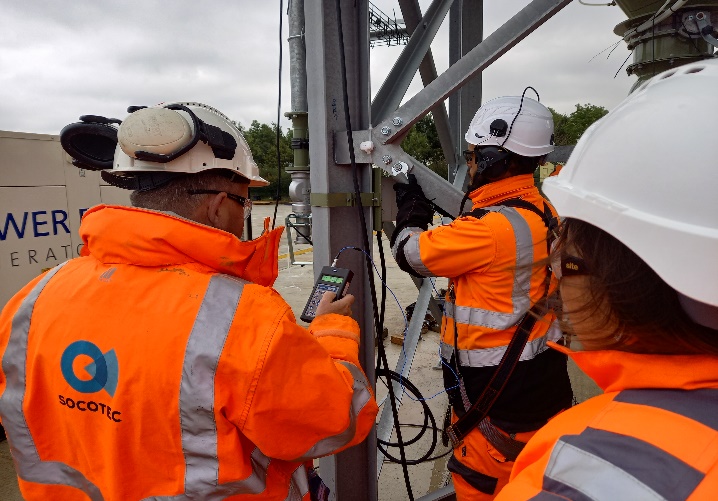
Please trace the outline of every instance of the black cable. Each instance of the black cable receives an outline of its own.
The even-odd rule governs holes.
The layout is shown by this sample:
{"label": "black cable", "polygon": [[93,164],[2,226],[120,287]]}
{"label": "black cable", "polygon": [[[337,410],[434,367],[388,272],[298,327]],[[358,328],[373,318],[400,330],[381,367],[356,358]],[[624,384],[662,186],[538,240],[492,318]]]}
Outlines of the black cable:
{"label": "black cable", "polygon": [[[359,185],[358,172],[354,151],[351,118],[349,108],[348,89],[342,19],[341,10],[341,0],[336,0],[338,35],[341,77],[343,92],[343,103],[351,165],[358,210],[361,222],[363,240],[365,249],[369,249],[368,229],[361,200],[361,193]],[[364,257],[369,271],[368,275],[371,293],[375,330],[380,339],[383,332],[377,307],[376,293],[370,256]],[[401,430],[399,426],[398,413],[392,385],[389,384],[389,395],[398,442],[402,444]],[[400,445],[400,453],[407,492],[410,501],[414,501],[414,499],[408,474],[404,447]],[[378,354],[381,362],[388,371],[388,364],[383,343],[378,343]]]}
{"label": "black cable", "polygon": [[386,290],[387,288],[386,283],[387,273],[386,262],[383,247],[382,232],[377,232],[376,234],[380,260],[380,267],[381,273],[380,277],[382,281],[382,292],[380,304],[380,324],[382,327],[382,331],[379,338],[379,342],[383,345],[383,327],[385,318],[386,302]]}
{"label": "black cable", "polygon": [[282,77],[282,66],[283,44],[282,36],[283,26],[283,0],[280,0],[279,17],[279,57],[278,80],[278,102],[277,106],[276,139],[277,166],[278,170],[277,183],[277,187],[274,212],[272,224],[272,229],[275,229],[279,202],[281,197],[281,156],[280,145],[281,129],[280,125],[281,113],[281,99]]}
{"label": "black cable", "polygon": [[[438,430],[434,416],[425,400],[416,386],[396,372],[385,369],[377,369],[377,376],[382,375],[388,380],[393,380],[398,382],[410,393],[415,395],[417,401],[421,402],[424,413],[424,421],[423,425],[419,426],[420,430],[418,434],[410,440],[403,442],[391,442],[382,440],[378,440],[378,448],[387,458],[394,462],[409,465],[416,465],[430,460],[431,454],[435,451],[438,441]],[[432,441],[428,451],[423,454],[420,458],[413,460],[407,460],[403,454],[400,460],[389,454],[383,446],[394,447],[399,447],[401,452],[403,448],[419,441],[430,427],[433,430]],[[397,430],[406,425],[397,424]],[[391,383],[387,386],[391,387]]]}

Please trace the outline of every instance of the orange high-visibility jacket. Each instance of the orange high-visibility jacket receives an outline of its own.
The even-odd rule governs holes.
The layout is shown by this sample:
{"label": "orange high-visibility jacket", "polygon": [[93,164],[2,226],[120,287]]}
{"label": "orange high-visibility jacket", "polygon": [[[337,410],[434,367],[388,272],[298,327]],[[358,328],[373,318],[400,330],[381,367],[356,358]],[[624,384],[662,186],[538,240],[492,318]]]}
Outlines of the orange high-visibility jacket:
{"label": "orange high-visibility jacket", "polygon": [[616,351],[575,352],[556,346],[558,350],[566,352],[605,392],[561,414],[552,420],[531,439],[515,463],[510,482],[501,492],[497,500],[590,500],[599,501],[642,500],[673,500],[712,501],[718,498],[718,356],[679,356],[634,354]]}
{"label": "orange high-visibility jacket", "polygon": [[308,330],[299,326],[288,304],[271,287],[277,275],[277,248],[281,227],[247,243],[228,233],[164,213],[124,207],[98,206],[85,213],[80,230],[85,246],[82,257],[68,261],[30,283],[9,302],[0,317],[0,415],[9,439],[23,495],[27,500],[131,500],[308,499],[305,460],[331,454],[362,441],[374,424],[377,408],[370,385],[358,362],[359,328],[353,318],[332,314],[317,317]]}
{"label": "orange high-visibility jacket", "polygon": [[[522,317],[545,294],[546,265],[537,263],[547,258],[547,228],[540,216],[529,210],[497,205],[505,200],[518,198],[531,203],[542,212],[547,203],[534,185],[533,175],[528,174],[511,177],[485,185],[469,193],[474,209],[487,209],[487,213],[480,218],[468,215],[456,218],[452,223],[426,231],[412,227],[405,228],[397,237],[392,249],[398,262],[409,266],[421,276],[450,277],[450,287],[446,299],[442,327],[441,357],[448,363],[458,345],[460,365],[470,373],[480,374],[476,385],[467,380],[467,389],[472,402],[481,391],[501,359]],[[536,429],[555,413],[570,405],[571,395],[565,357],[547,349],[547,341],[559,340],[562,334],[552,313],[548,313],[543,319],[536,322],[515,373],[490,415],[511,422],[538,422]],[[446,388],[456,386],[456,378],[445,370]],[[455,293],[455,304],[451,297],[452,286]]]}

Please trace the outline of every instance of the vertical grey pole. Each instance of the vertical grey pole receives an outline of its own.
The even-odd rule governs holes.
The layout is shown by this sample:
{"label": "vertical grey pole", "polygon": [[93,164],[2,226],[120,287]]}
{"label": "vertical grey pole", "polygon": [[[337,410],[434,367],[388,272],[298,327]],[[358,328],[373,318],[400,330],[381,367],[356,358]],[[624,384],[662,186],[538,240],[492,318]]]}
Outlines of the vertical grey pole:
{"label": "vertical grey pole", "polygon": [[[326,196],[335,193],[352,193],[354,186],[351,167],[334,163],[334,148],[335,132],[346,130],[341,73],[341,58],[338,31],[336,0],[314,0],[305,4],[306,48],[307,73],[310,83],[307,87],[311,160],[312,209],[315,277],[320,271],[322,266],[331,264],[333,258],[342,247],[349,246],[364,247],[362,234],[368,232],[370,248],[364,250],[372,255],[372,211],[368,206],[363,209],[368,228],[362,228],[357,207],[336,206],[335,198]],[[353,130],[365,130],[370,126],[368,2],[364,1],[341,0],[341,5],[350,114]],[[365,442],[335,456],[320,460],[320,473],[332,492],[332,498],[339,501],[376,501],[378,497],[376,471],[376,435],[373,431]],[[338,266],[352,269],[356,275],[349,290],[355,297],[354,314],[361,328],[360,360],[370,381],[375,380],[374,335],[372,304],[367,276],[374,271],[366,267],[364,254],[349,249],[340,255]],[[357,165],[361,192],[371,192],[371,164]],[[346,134],[338,134],[336,140],[346,140]]]}
{"label": "vertical grey pole", "polygon": [[301,243],[308,243],[311,238],[311,217],[309,168],[307,83],[305,37],[304,0],[289,0],[288,23],[289,34],[288,40],[290,67],[291,101],[292,111],[284,114],[292,120],[293,130],[293,160],[292,167],[286,170],[291,176],[292,180],[288,188],[290,196],[293,202],[291,215],[287,217],[287,233],[291,246],[290,219],[301,229],[302,237],[298,232],[294,242]]}
{"label": "vertical grey pole", "polygon": [[[480,74],[468,81],[460,90],[449,97],[449,119],[456,156],[458,164],[449,168],[449,181],[461,190],[464,185],[464,179],[466,174],[465,163],[461,155],[467,144],[464,138],[464,134],[477,109],[481,106],[482,94],[482,80]],[[449,16],[450,20],[449,65],[452,65],[476,46],[483,40],[483,0],[456,0],[452,5]],[[453,176],[459,166],[457,182]]]}

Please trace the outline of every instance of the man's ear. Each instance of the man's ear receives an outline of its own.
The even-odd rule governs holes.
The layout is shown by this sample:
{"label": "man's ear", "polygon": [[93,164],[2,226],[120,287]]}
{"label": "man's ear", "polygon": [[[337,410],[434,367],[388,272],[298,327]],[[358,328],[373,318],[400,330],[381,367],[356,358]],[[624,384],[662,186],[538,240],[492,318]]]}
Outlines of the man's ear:
{"label": "man's ear", "polygon": [[221,225],[222,221],[222,214],[220,211],[221,206],[223,202],[227,197],[227,195],[224,191],[220,193],[212,196],[207,207],[207,215],[208,219],[213,227],[222,229],[220,225]]}

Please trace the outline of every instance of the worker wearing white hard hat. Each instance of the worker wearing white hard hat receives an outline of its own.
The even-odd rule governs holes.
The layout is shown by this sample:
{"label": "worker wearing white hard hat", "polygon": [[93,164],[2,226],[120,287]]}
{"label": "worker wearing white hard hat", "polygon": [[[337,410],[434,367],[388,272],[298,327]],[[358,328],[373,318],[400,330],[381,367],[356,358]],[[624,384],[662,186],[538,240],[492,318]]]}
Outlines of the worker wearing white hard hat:
{"label": "worker wearing white hard hat", "polygon": [[[334,294],[324,295],[308,328],[299,326],[288,304],[271,288],[278,274],[278,244],[282,228],[270,231],[267,217],[264,233],[256,240],[240,241],[244,221],[250,209],[248,187],[266,185],[240,132],[224,115],[204,104],[187,102],[132,109],[123,121],[88,115],[61,131],[61,143],[79,167],[102,171],[103,180],[132,191],[132,207],[99,205],[85,212],[79,232],[84,244],[82,254],[32,281],[10,301],[0,316],[0,418],[10,441],[24,500],[66,499],[223,499],[249,496],[263,500],[310,499],[310,461],[360,443],[374,427],[377,408],[369,382],[359,363],[359,326],[351,316],[351,294],[333,302]],[[316,491],[323,485],[313,475],[311,484]]]}
{"label": "worker wearing white hard hat", "polygon": [[598,501],[622,499],[712,500],[717,496],[718,464],[714,443],[718,436],[718,199],[718,171],[714,143],[714,110],[718,108],[718,60],[693,63],[664,72],[645,82],[611,112],[585,132],[560,174],[543,182],[545,191],[565,218],[552,257],[554,270],[560,281],[565,327],[577,341],[573,351],[561,346],[552,346],[567,355],[605,391],[555,418],[530,441],[516,462],[511,480],[498,499],[509,501],[528,499],[590,499]]}
{"label": "worker wearing white hard hat", "polygon": [[464,152],[470,177],[465,199],[471,199],[472,209],[449,224],[428,230],[434,210],[415,180],[394,187],[397,192],[397,229],[392,236],[392,249],[401,269],[419,276],[440,276],[450,278],[443,317],[441,350],[444,370],[444,382],[452,407],[452,424],[446,430],[454,448],[449,464],[458,500],[491,500],[508,481],[513,462],[527,440],[548,420],[571,405],[572,395],[565,355],[547,349],[547,342],[562,339],[554,314],[544,306],[557,287],[547,266],[547,235],[556,223],[556,214],[534,185],[533,172],[553,148],[553,122],[551,112],[537,101],[524,95],[495,98],[481,105],[464,136],[470,148]]}

